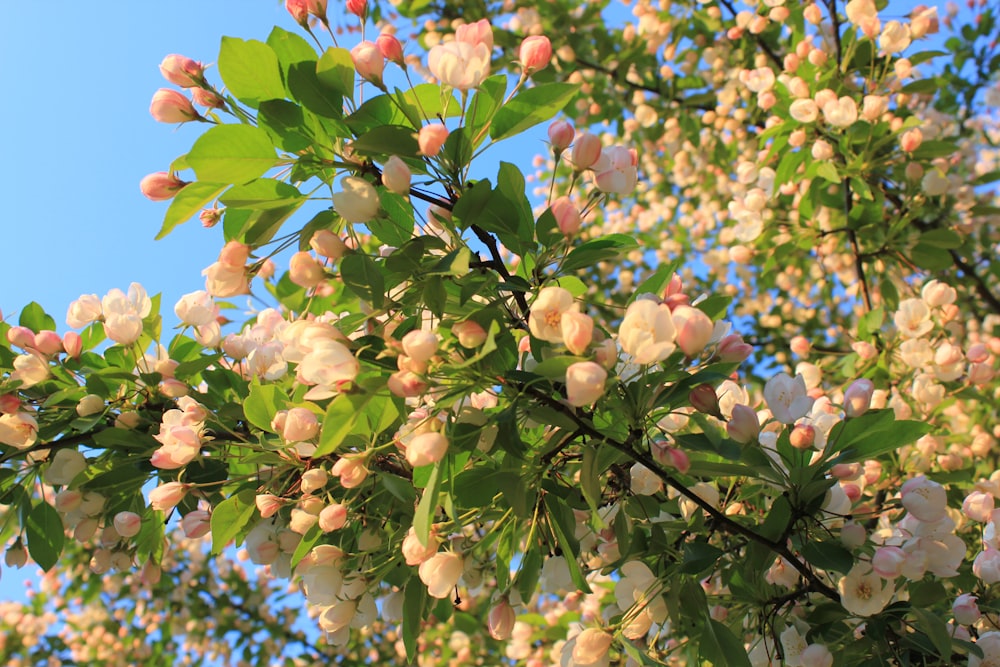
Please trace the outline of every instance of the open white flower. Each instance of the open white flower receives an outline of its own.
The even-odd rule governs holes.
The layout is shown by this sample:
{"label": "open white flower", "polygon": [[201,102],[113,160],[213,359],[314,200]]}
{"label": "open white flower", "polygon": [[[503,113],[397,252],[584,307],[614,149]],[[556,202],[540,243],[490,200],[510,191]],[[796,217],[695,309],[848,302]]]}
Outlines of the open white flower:
{"label": "open white flower", "polygon": [[794,379],[785,373],[780,373],[767,381],[763,391],[766,402],[773,416],[780,422],[786,424],[791,424],[808,414],[813,405],[814,399],[808,396],[804,377],[798,374]]}
{"label": "open white flower", "polygon": [[894,583],[883,579],[872,570],[870,565],[866,563],[857,563],[848,574],[841,578],[838,587],[843,607],[852,614],[864,617],[871,616],[881,611],[890,601],[895,591]]}

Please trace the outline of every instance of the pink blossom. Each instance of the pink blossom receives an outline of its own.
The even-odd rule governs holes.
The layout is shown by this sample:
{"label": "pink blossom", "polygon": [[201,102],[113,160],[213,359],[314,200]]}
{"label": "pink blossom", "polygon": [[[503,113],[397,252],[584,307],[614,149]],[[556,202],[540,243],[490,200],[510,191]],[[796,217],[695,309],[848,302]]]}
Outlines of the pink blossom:
{"label": "pink blossom", "polygon": [[382,78],[385,62],[384,56],[376,43],[369,41],[363,41],[352,48],[350,53],[355,69],[362,78],[374,84],[378,87],[383,87]]}
{"label": "pink blossom", "polygon": [[449,132],[447,128],[441,124],[432,123],[421,128],[418,133],[418,144],[420,152],[423,156],[433,157],[437,155],[447,139]]}
{"label": "pink blossom", "polygon": [[155,172],[144,177],[140,183],[140,190],[144,196],[153,201],[163,201],[171,199],[182,189],[189,183],[167,172]]}
{"label": "pink blossom", "polygon": [[183,123],[201,118],[189,99],[179,92],[171,89],[161,88],[155,93],[150,106],[150,113],[156,121],[164,123]]}
{"label": "pink blossom", "polygon": [[183,88],[189,88],[204,85],[204,65],[184,56],[172,54],[165,57],[159,66],[160,72],[168,82]]}
{"label": "pink blossom", "polygon": [[604,394],[607,377],[607,371],[597,363],[590,361],[573,363],[567,368],[566,377],[567,403],[574,406],[580,407],[592,404]]}
{"label": "pink blossom", "polygon": [[550,41],[547,37],[535,35],[525,38],[522,42],[519,49],[519,59],[526,75],[544,68],[548,65],[552,57],[552,47]]}
{"label": "pink blossom", "polygon": [[449,447],[449,442],[443,434],[436,432],[425,432],[413,437],[406,445],[406,460],[415,468],[436,463],[444,457]]}
{"label": "pink blossom", "polygon": [[428,593],[433,597],[440,599],[448,598],[452,593],[464,571],[464,560],[460,555],[452,552],[439,552],[419,565],[418,572],[420,579],[428,588]]}
{"label": "pink blossom", "polygon": [[181,527],[185,535],[190,539],[196,539],[208,534],[211,528],[210,521],[210,515],[207,511],[201,510],[195,510],[185,515],[181,520]]}
{"label": "pink blossom", "polygon": [[622,146],[611,146],[603,149],[599,158],[592,166],[595,176],[595,185],[601,192],[624,195],[630,194],[635,188],[637,181],[637,155],[635,151]]}
{"label": "pink blossom", "polygon": [[393,35],[389,33],[382,32],[376,40],[376,43],[385,59],[395,63],[401,67],[405,66],[403,55],[403,47],[399,40]]}

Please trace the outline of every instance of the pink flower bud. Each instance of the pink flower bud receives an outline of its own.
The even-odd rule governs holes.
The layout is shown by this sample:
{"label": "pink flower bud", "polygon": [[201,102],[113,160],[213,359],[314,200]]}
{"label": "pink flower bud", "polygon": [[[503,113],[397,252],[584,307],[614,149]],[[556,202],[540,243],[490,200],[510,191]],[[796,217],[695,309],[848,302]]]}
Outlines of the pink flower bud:
{"label": "pink flower bud", "polygon": [[367,0],[347,0],[346,7],[348,12],[360,18],[363,18],[367,7]]}
{"label": "pink flower bud", "polygon": [[600,138],[588,132],[584,132],[577,137],[572,149],[571,156],[572,163],[578,171],[582,171],[594,165],[601,156],[602,146]]}
{"label": "pink flower bud", "polygon": [[347,516],[347,507],[339,503],[334,503],[327,506],[320,512],[318,521],[320,529],[325,533],[340,529],[346,524]]}
{"label": "pink flower bud", "polygon": [[417,136],[420,154],[430,157],[436,156],[447,139],[449,132],[444,125],[435,123],[422,127]]}
{"label": "pink flower bud", "polygon": [[162,569],[158,564],[151,560],[148,560],[143,566],[140,572],[140,578],[143,583],[148,586],[154,586],[160,581],[162,574]]}
{"label": "pink flower bud", "polygon": [[428,362],[438,350],[438,336],[432,332],[421,330],[414,330],[407,333],[402,340],[402,344],[405,354],[418,363]]}
{"label": "pink flower bud", "polygon": [[42,330],[35,335],[34,348],[43,355],[51,357],[63,351],[62,340],[56,332],[49,330]]}
{"label": "pink flower bud", "polygon": [[285,8],[296,22],[303,27],[308,27],[308,19],[309,13],[307,0],[285,0]]}
{"label": "pink flower bud", "polygon": [[30,329],[23,326],[14,326],[7,330],[6,338],[11,345],[25,349],[35,347],[35,333]]}
{"label": "pink flower bud", "polygon": [[74,359],[78,359],[82,352],[82,337],[77,332],[67,332],[62,339],[62,345],[67,355]]}
{"label": "pink flower bud", "polygon": [[567,311],[562,314],[560,322],[561,333],[563,341],[569,351],[576,355],[583,355],[592,341],[594,324],[593,319],[588,315],[575,311]]}
{"label": "pink flower bud", "polygon": [[319,254],[330,259],[337,260],[341,258],[347,251],[347,247],[341,238],[329,230],[324,229],[315,231],[311,238],[310,243],[310,247]]}
{"label": "pink flower bud", "polygon": [[863,545],[867,540],[867,533],[863,525],[855,522],[848,522],[841,529],[841,533],[840,538],[842,543],[847,547],[852,549]]}
{"label": "pink flower bud", "polygon": [[717,354],[722,362],[741,362],[748,358],[753,351],[753,347],[743,341],[742,337],[738,334],[731,334],[724,337],[718,344]]}
{"label": "pink flower bud", "polygon": [[508,598],[502,597],[490,610],[488,616],[488,630],[491,637],[498,640],[506,640],[511,637],[516,620],[515,612],[509,602]]}
{"label": "pink flower bud", "polygon": [[150,507],[158,511],[169,512],[183,499],[187,492],[188,486],[179,482],[166,482],[151,490],[148,497]]}
{"label": "pink flower bud", "polygon": [[410,169],[402,159],[394,155],[389,158],[385,164],[382,175],[382,182],[391,192],[402,195],[408,195],[410,188],[412,175]]}
{"label": "pink flower bud", "polygon": [[317,435],[319,431],[319,424],[317,416],[310,409],[299,407],[288,409],[282,431],[282,436],[286,442],[299,442],[311,439]]}
{"label": "pink flower bud", "polygon": [[796,355],[803,358],[808,357],[811,351],[811,344],[809,340],[803,336],[794,336],[790,342],[790,350]]}
{"label": "pink flower bud", "polygon": [[460,345],[468,349],[474,349],[482,345],[487,340],[487,333],[485,329],[475,321],[469,320],[452,324],[452,334],[456,336]]}
{"label": "pink flower bud", "polygon": [[318,18],[325,23],[327,15],[328,0],[306,0],[306,5],[308,13]]}
{"label": "pink flower bud", "polygon": [[105,401],[101,396],[93,394],[88,394],[79,401],[76,407],[76,411],[79,416],[84,417],[90,416],[104,411],[105,407]]}
{"label": "pink flower bud", "polygon": [[204,84],[204,65],[182,55],[172,54],[165,57],[159,67],[161,73],[168,82],[183,88],[197,87]]}
{"label": "pink flower bud", "polygon": [[290,260],[289,275],[289,279],[295,284],[308,289],[315,287],[325,279],[325,269],[309,252],[301,251],[294,254]]}
{"label": "pink flower bud", "polygon": [[519,54],[519,60],[526,74],[530,74],[546,67],[552,59],[552,47],[549,38],[542,36],[531,36],[524,39],[520,45]]}
{"label": "pink flower bud", "polygon": [[566,377],[567,400],[570,405],[578,407],[592,404],[604,394],[607,377],[607,371],[595,362],[587,361],[574,363],[567,368]]}
{"label": "pink flower bud", "polygon": [[973,625],[980,619],[981,613],[977,604],[977,596],[969,594],[964,594],[957,597],[952,606],[955,622],[961,625]]}
{"label": "pink flower bud", "polygon": [[355,46],[351,51],[351,56],[355,69],[361,77],[379,87],[383,87],[382,78],[385,61],[381,51],[375,43],[366,40]]}
{"label": "pink flower bud", "polygon": [[719,418],[723,418],[720,408],[718,397],[714,388],[708,384],[700,384],[689,392],[689,400],[693,408],[699,412]]}
{"label": "pink flower bud", "polygon": [[12,394],[0,395],[0,413],[5,414],[16,414],[20,409],[20,401],[16,395]]}
{"label": "pink flower bud", "polygon": [[892,546],[878,548],[873,556],[871,561],[872,567],[876,574],[885,579],[894,579],[902,574],[906,559],[906,554],[901,548]]}
{"label": "pink flower bud", "polygon": [[309,494],[322,489],[326,486],[329,478],[327,472],[321,468],[314,468],[303,473],[301,480],[301,490],[303,494]]}
{"label": "pink flower bud", "polygon": [[125,511],[117,513],[113,520],[114,528],[121,537],[125,538],[129,538],[138,534],[141,528],[141,516],[132,512]]}
{"label": "pink flower bud", "polygon": [[79,490],[73,489],[64,489],[55,495],[54,500],[54,508],[61,513],[67,513],[77,509],[81,506],[83,498],[82,494]]}
{"label": "pink flower bud", "polygon": [[714,326],[711,320],[704,312],[691,306],[681,305],[673,309],[672,316],[676,330],[676,342],[687,357],[698,357],[712,337]]}
{"label": "pink flower bud", "polygon": [[279,511],[284,504],[283,499],[272,494],[258,494],[255,498],[255,504],[262,517],[266,519],[271,517]]}
{"label": "pink flower bud", "polygon": [[425,393],[428,387],[427,383],[418,375],[410,371],[399,371],[390,375],[387,384],[388,388],[394,395],[405,398],[417,397]]}
{"label": "pink flower bud", "polygon": [[568,121],[559,120],[551,123],[548,129],[548,134],[549,140],[554,152],[558,154],[560,153],[571,145],[575,136],[575,131],[572,125]]}
{"label": "pink flower bud", "polygon": [[443,434],[436,432],[425,432],[414,437],[406,444],[406,459],[415,468],[436,463],[444,457],[449,447],[449,442]]}
{"label": "pink flower bud", "polygon": [[863,415],[871,407],[871,403],[874,392],[874,385],[870,380],[864,379],[860,379],[853,382],[844,393],[844,408],[846,417],[851,418],[857,417]]}
{"label": "pink flower bud", "polygon": [[557,225],[561,233],[568,237],[574,236],[579,230],[582,222],[580,212],[568,196],[563,196],[556,199],[552,204],[550,209],[556,220]]}
{"label": "pink flower bud", "polygon": [[727,431],[730,437],[737,442],[744,444],[754,441],[758,437],[760,430],[760,425],[756,411],[749,407],[741,404],[738,404],[733,407],[730,420],[727,424]]}
{"label": "pink flower bud", "polygon": [[218,94],[215,91],[203,88],[194,88],[192,91],[192,98],[195,104],[202,106],[208,109],[224,108],[226,104],[225,100]]}
{"label": "pink flower bud", "polygon": [[903,133],[900,138],[900,147],[904,152],[911,153],[917,150],[921,145],[923,138],[922,131],[918,128],[915,128]]}
{"label": "pink flower bud", "polygon": [[140,183],[140,190],[144,196],[153,201],[163,201],[171,199],[183,188],[189,183],[182,180],[173,175],[166,172],[155,172],[144,177]]}
{"label": "pink flower bud", "polygon": [[402,44],[394,35],[384,32],[376,39],[376,43],[385,59],[394,63],[401,67],[405,67]]}
{"label": "pink flower bud", "polygon": [[210,520],[210,515],[207,511],[201,510],[196,510],[189,513],[182,518],[180,524],[185,536],[191,539],[197,539],[209,533],[211,529]]}
{"label": "pink flower bud", "polygon": [[974,521],[986,523],[991,520],[991,515],[994,509],[994,499],[991,494],[979,491],[973,491],[963,500],[962,510],[965,515]]}
{"label": "pink flower bud", "polygon": [[789,435],[790,444],[797,449],[806,449],[811,448],[815,440],[815,430],[812,426],[804,424],[799,424],[794,427]]}
{"label": "pink flower bud", "polygon": [[358,486],[366,479],[368,472],[362,456],[346,456],[341,458],[336,462],[331,470],[332,475],[339,476],[341,485],[345,488],[354,488]]}
{"label": "pink flower bud", "polygon": [[165,123],[183,123],[201,118],[188,98],[179,92],[171,89],[161,88],[154,94],[150,108],[150,112],[155,121]]}

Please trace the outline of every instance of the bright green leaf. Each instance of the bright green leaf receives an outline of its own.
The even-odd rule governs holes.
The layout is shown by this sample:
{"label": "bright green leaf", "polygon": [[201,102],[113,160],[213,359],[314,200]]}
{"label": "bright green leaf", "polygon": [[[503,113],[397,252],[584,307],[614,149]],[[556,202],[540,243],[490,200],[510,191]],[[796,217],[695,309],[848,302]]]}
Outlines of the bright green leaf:
{"label": "bright green leaf", "polygon": [[200,180],[217,183],[232,183],[241,184],[261,176],[277,163],[275,150],[266,132],[258,128],[246,125],[218,125],[210,129],[195,141],[188,155],[188,162]]}

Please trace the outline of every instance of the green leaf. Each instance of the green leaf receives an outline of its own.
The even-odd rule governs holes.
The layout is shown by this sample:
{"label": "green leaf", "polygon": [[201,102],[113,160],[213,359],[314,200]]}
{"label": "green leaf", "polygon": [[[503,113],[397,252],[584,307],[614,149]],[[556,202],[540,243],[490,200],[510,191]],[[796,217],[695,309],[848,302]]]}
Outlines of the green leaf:
{"label": "green leaf", "polygon": [[428,601],[427,587],[418,577],[412,576],[406,585],[404,591],[402,635],[408,663],[416,665],[417,651],[417,641],[421,632],[425,611]]}
{"label": "green leaf", "polygon": [[948,626],[940,616],[924,608],[914,606],[909,610],[916,618],[916,627],[924,632],[930,640],[939,656],[946,658],[950,658],[952,654],[952,644]]}
{"label": "green leaf", "polygon": [[291,65],[288,75],[288,85],[290,94],[308,110],[323,117],[339,119],[343,117],[343,98],[339,92],[321,80],[311,62],[302,62]]}
{"label": "green leaf", "polygon": [[396,155],[405,157],[418,155],[419,149],[413,128],[400,125],[384,125],[372,129],[358,137],[352,144],[353,151],[366,155],[389,156]]}
{"label": "green leaf", "polygon": [[949,268],[952,264],[952,259],[949,253],[944,249],[938,246],[929,244],[921,240],[910,251],[910,259],[919,267],[931,271],[941,271]]}
{"label": "green leaf", "polygon": [[249,395],[243,404],[244,413],[251,424],[267,432],[273,432],[271,422],[278,411],[284,408],[287,400],[286,394],[276,385],[262,385],[256,379],[251,386]]}
{"label": "green leaf", "polygon": [[957,233],[949,229],[941,228],[937,228],[921,233],[919,243],[945,249],[954,249],[960,247],[963,241],[962,237]]}
{"label": "green leaf", "polygon": [[816,163],[816,175],[821,177],[830,182],[836,183],[840,182],[841,178],[836,166],[832,162],[826,161]]}
{"label": "green leaf", "polygon": [[828,438],[828,447],[832,447],[831,452],[841,452],[833,462],[844,463],[874,458],[881,454],[892,451],[911,443],[933,430],[933,426],[925,422],[906,420],[895,421],[892,409],[870,410],[862,416],[840,422],[834,426]]}
{"label": "green leaf", "polygon": [[339,394],[332,399],[324,417],[319,442],[314,458],[325,456],[335,451],[354,427],[360,414],[360,408],[365,397],[349,394]]}
{"label": "green leaf", "polygon": [[158,241],[168,235],[175,227],[196,215],[223,191],[229,185],[199,181],[190,183],[179,191],[172,200],[166,213],[160,230],[155,237]]}
{"label": "green leaf", "polygon": [[218,504],[212,512],[210,522],[212,537],[212,554],[219,554],[249,523],[253,517],[256,510],[255,499],[255,492],[251,489],[246,489]]}
{"label": "green leaf", "polygon": [[431,473],[416,510],[413,521],[413,528],[420,544],[427,546],[430,530],[438,503],[438,498],[441,487],[441,471],[447,459],[434,463]]}
{"label": "green leaf", "polygon": [[573,582],[577,589],[586,593],[591,592],[578,561],[579,551],[579,543],[575,537],[575,530],[576,522],[572,511],[560,498],[550,493],[543,496],[549,525],[559,546],[562,550]]}
{"label": "green leaf", "polygon": [[246,125],[218,125],[210,129],[195,141],[188,155],[188,161],[200,181],[241,184],[261,176],[277,163],[275,150],[265,130]]}
{"label": "green leaf", "polygon": [[232,187],[220,201],[229,209],[248,208],[258,210],[278,209],[298,204],[303,196],[298,189],[287,183],[267,178],[259,178],[245,184]]}
{"label": "green leaf", "polygon": [[752,667],[743,644],[727,626],[711,618],[706,618],[704,631],[700,640],[700,658],[708,661],[715,667]]}
{"label": "green leaf", "polygon": [[355,70],[350,53],[346,48],[329,47],[321,56],[316,66],[315,74],[320,83],[343,97],[353,98]]}
{"label": "green leaf", "polygon": [[285,100],[271,100],[260,103],[258,115],[258,125],[268,133],[276,145],[283,150],[295,153],[305,150],[312,146],[313,141],[309,135],[310,130],[306,127],[303,109],[295,103]]}
{"label": "green leaf", "polygon": [[824,570],[846,573],[850,571],[854,564],[854,558],[848,550],[836,543],[828,541],[822,542],[808,541],[801,549],[802,556],[808,563]]}
{"label": "green leaf", "polygon": [[[283,84],[277,55],[273,49],[265,43],[254,40],[247,41],[231,37],[223,37],[218,62],[219,73],[230,93],[237,98],[254,107],[261,101],[272,99],[281,99],[285,97],[285,88]],[[224,180],[206,178],[202,180]]]}
{"label": "green leaf", "polygon": [[274,26],[266,41],[276,55],[283,70],[287,72],[291,65],[298,62],[311,61],[315,62],[317,58],[315,50],[304,38],[297,34]]}
{"label": "green leaf", "polygon": [[521,92],[498,110],[489,131],[491,138],[496,142],[515,135],[552,118],[570,102],[578,90],[578,85],[565,83],[548,83],[534,86]]}
{"label": "green leaf", "polygon": [[43,570],[48,571],[55,565],[63,549],[65,539],[63,522],[57,510],[46,502],[43,501],[33,507],[26,517],[25,528],[28,550],[31,557]]}
{"label": "green leaf", "polygon": [[599,262],[615,260],[624,255],[626,251],[637,247],[636,241],[631,237],[621,234],[613,234],[589,241],[573,249],[567,257],[562,266],[563,272],[571,272],[582,268],[591,267]]}
{"label": "green leaf", "polygon": [[344,257],[341,262],[341,276],[346,287],[363,300],[371,304],[373,308],[378,309],[383,306],[385,299],[385,284],[383,276],[376,263],[367,255],[360,253],[353,253]]}
{"label": "green leaf", "polygon": [[21,310],[18,321],[20,326],[26,327],[37,333],[42,330],[46,330],[55,331],[57,327],[54,319],[46,313],[41,305],[36,302],[31,302]]}
{"label": "green leaf", "polygon": [[[471,136],[475,137],[479,136],[483,127],[490,122],[503,100],[507,85],[507,75],[499,74],[488,78],[480,85],[469,106],[470,111],[468,123],[471,132]],[[485,132],[477,143],[477,145],[485,139]]]}

